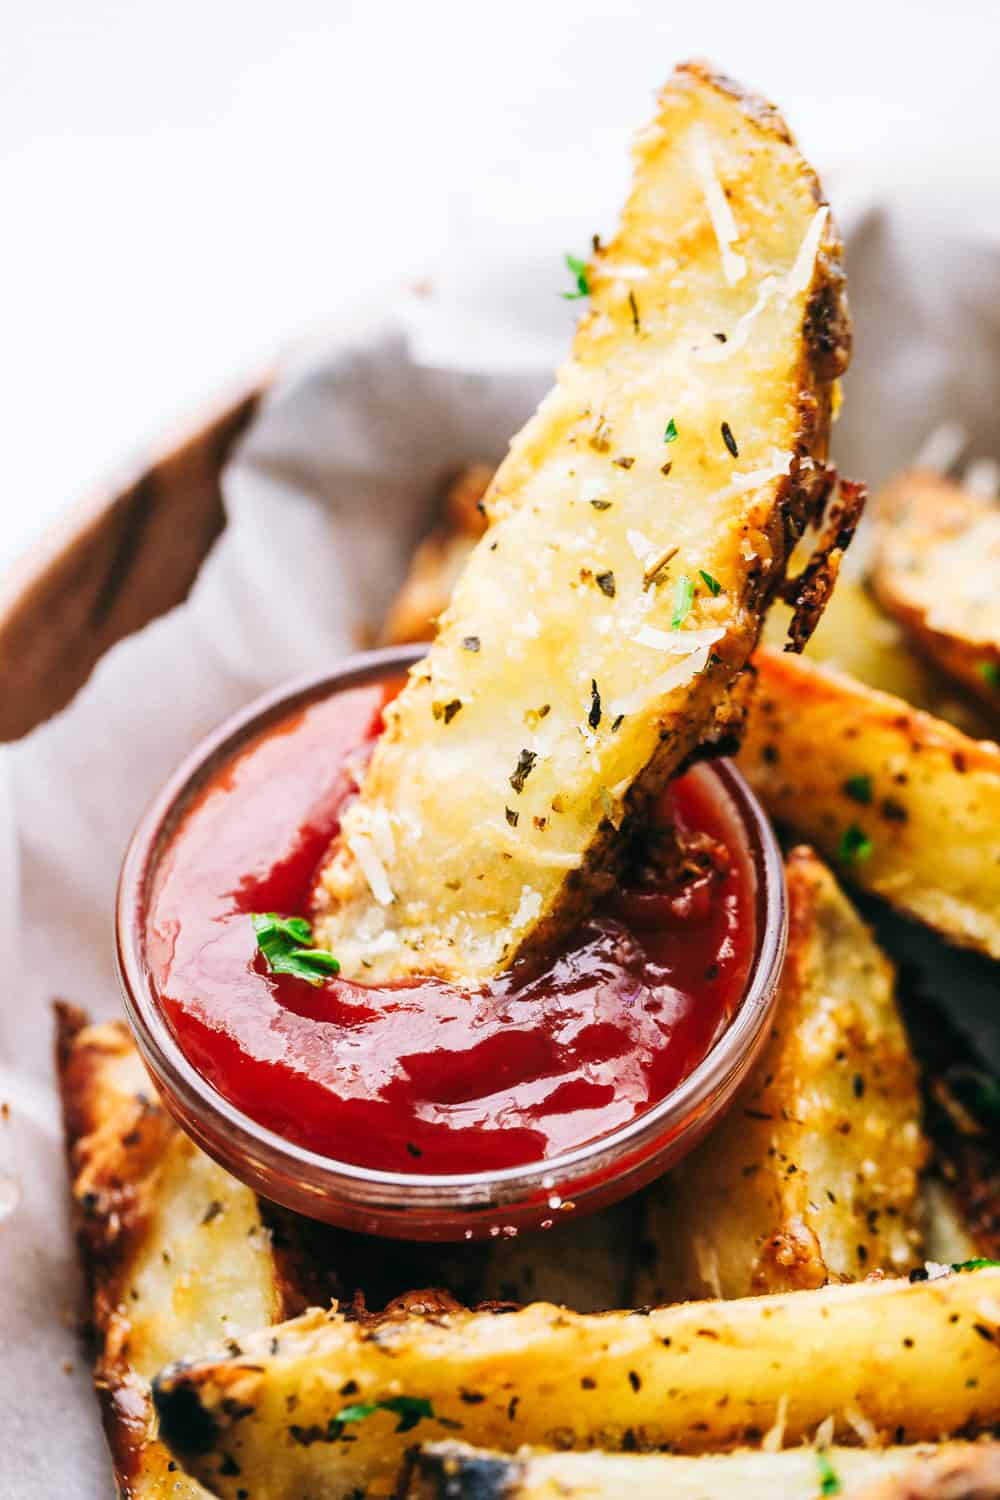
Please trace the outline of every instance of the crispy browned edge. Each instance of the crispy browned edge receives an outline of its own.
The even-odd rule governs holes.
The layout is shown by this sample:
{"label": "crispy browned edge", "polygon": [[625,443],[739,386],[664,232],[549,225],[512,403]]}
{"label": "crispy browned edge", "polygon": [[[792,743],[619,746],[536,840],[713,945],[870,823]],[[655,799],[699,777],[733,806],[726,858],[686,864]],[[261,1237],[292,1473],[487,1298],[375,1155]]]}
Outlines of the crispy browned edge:
{"label": "crispy browned edge", "polygon": [[[134,1043],[124,1022],[112,1022],[87,1035],[88,1017],[78,1006],[56,1001],[55,1057],[70,1182],[76,1184],[82,1171],[88,1172],[87,1192],[72,1194],[73,1224],[86,1291],[85,1330],[94,1355],[94,1380],[116,1477],[125,1495],[147,1442],[149,1415],[148,1386],[137,1377],[127,1358],[127,1318],[122,1312],[128,1263],[156,1205],[155,1172],[179,1127],[164,1109],[152,1087],[123,1100],[108,1114],[100,1106],[109,1102],[98,1082],[102,1058],[134,1052]],[[283,1320],[330,1298],[331,1289],[324,1265],[312,1252],[306,1228],[295,1216],[261,1203],[262,1216],[272,1231],[272,1254],[279,1315]],[[105,1155],[82,1156],[81,1145],[102,1121]]]}
{"label": "crispy browned edge", "polygon": [[[468,1448],[461,1444],[440,1443],[413,1450],[399,1482],[399,1500],[503,1500],[517,1493],[526,1471],[524,1458]],[[852,1492],[852,1500],[997,1500],[1000,1495],[1000,1443],[971,1445],[960,1454],[946,1453],[916,1460],[901,1473],[890,1475]],[[572,1481],[566,1482],[567,1493],[573,1494]]]}

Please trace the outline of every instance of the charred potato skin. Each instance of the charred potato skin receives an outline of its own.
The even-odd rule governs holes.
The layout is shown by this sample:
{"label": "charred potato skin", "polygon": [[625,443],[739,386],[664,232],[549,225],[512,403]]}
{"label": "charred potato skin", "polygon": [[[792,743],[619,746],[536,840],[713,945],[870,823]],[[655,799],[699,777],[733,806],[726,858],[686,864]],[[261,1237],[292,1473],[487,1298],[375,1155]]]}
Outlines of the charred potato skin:
{"label": "charred potato skin", "polygon": [[[934,472],[915,470],[902,473],[878,495],[875,510],[875,540],[871,569],[871,584],[878,603],[903,627],[915,648],[988,706],[995,724],[1000,721],[1000,517],[995,503],[970,493]],[[949,556],[956,546],[968,549],[957,566],[949,566]]]}
{"label": "charred potato skin", "polygon": [[[337,1311],[319,1312],[244,1342],[243,1355],[184,1364],[163,1371],[153,1384],[162,1435],[187,1470],[225,1500],[244,1487],[261,1500],[329,1500],[358,1488],[371,1494],[391,1491],[413,1441],[455,1438],[513,1453],[526,1443],[561,1449],[668,1450],[692,1454],[758,1442],[780,1417],[788,1447],[812,1436],[817,1425],[832,1413],[835,1437],[856,1438],[853,1422],[869,1422],[877,1433],[907,1441],[936,1440],[943,1431],[969,1436],[992,1426],[1000,1409],[1000,1270],[983,1269],[922,1282],[879,1280],[728,1302],[689,1303],[653,1311],[585,1316],[539,1303],[504,1316],[459,1312],[350,1324]],[[432,1403],[413,1431],[378,1409],[361,1421],[341,1420],[345,1405],[381,1403],[401,1395]]]}
{"label": "charred potato skin", "polygon": [[[642,771],[629,770],[630,790],[622,798],[622,819],[639,818],[670,776],[701,747],[727,743],[741,719],[744,675],[768,603],[782,585],[790,552],[825,500],[831,481],[825,468],[833,385],[849,359],[849,326],[839,239],[828,218],[805,293],[794,366],[787,364],[789,398],[778,427],[783,448],[792,450],[787,474],[761,485],[758,500],[743,505],[741,535],[727,518],[724,545],[701,562],[733,573],[734,583],[726,634],[711,670],[664,696],[658,718],[659,733],[646,735],[646,711],[635,749]],[[402,883],[388,881],[403,915],[387,917],[403,948],[366,956],[369,978],[427,971],[474,982],[530,951],[546,948],[589,905],[606,882],[619,836],[609,820],[590,817],[599,800],[588,796],[579,801],[586,812],[577,835],[565,824],[574,852],[579,834],[582,867],[550,879],[551,868],[538,876],[534,891],[542,897],[541,911],[523,927],[503,915],[517,906],[513,891],[523,892],[520,856],[509,866],[493,864],[491,918],[499,930],[463,936],[470,919],[431,932],[404,914],[414,902],[406,861],[396,866]],[[687,127],[703,100],[706,119],[724,98],[749,137],[743,171],[748,200],[762,189],[752,178],[755,157],[785,151],[774,167],[801,208],[821,203],[816,177],[793,149],[788,131],[775,110],[697,63],[680,68],[662,96],[663,119],[678,117]],[[447,663],[450,694],[464,677],[453,677],[468,620],[457,611],[462,589],[445,616],[427,665],[393,705],[360,800],[393,812],[393,758],[404,744],[412,756],[412,730],[404,735],[399,724],[418,724],[422,737],[445,731],[429,725],[437,665]],[[348,957],[348,973],[357,957],[345,942],[373,903],[350,851],[340,846],[317,893],[315,916],[323,941]],[[499,535],[497,515],[510,516],[508,497],[519,497],[526,477],[549,438],[537,417],[514,443],[484,502],[492,527],[469,564],[470,572]],[[586,370],[596,351],[587,329],[608,312],[600,301],[600,281],[611,246],[597,251],[590,269],[598,308],[580,327],[579,369]],[[834,571],[819,570],[797,631],[800,645],[814,623]],[[645,247],[653,231],[632,204],[623,217],[622,244]],[[401,830],[427,855],[425,822],[409,806],[398,809],[397,850]],[[637,146],[640,166],[662,148],[663,127],[657,124]],[[475,693],[467,698],[473,707],[456,722],[471,736]],[[362,812],[355,828],[348,813],[349,834],[367,834]],[[492,685],[483,681],[483,702],[495,702]],[[740,542],[751,546],[757,558],[748,563]],[[502,821],[501,775],[496,812]],[[561,408],[554,430],[569,419]]]}
{"label": "charred potato skin", "polygon": [[918,1182],[926,1156],[917,1074],[895,998],[893,969],[828,869],[809,848],[798,847],[786,859],[789,919],[788,951],[770,1036],[752,1075],[725,1118],[686,1160],[644,1195],[649,1262],[637,1286],[639,1302],[652,1305],[713,1295],[727,1298],[821,1286],[829,1281],[856,1280],[876,1270],[903,1275],[920,1261]]}
{"label": "charred potato skin", "polygon": [[994,743],[973,740],[951,726],[832,669],[763,648],[757,652],[758,688],[738,763],[773,818],[811,843],[856,885],[881,896],[900,911],[925,923],[953,942],[1000,958],[1000,749]]}

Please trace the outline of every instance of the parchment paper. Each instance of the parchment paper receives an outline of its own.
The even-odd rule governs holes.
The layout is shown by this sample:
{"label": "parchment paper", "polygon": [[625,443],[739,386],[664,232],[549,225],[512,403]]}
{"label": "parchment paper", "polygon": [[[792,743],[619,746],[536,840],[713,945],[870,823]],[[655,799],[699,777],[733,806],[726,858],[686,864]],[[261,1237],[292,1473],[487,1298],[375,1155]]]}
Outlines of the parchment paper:
{"label": "parchment paper", "polygon": [[[560,302],[561,246],[507,289],[493,265],[449,294],[403,305],[387,325],[287,368],[227,470],[225,489],[228,523],[186,604],[110,651],[67,711],[0,755],[0,908],[4,923],[0,1001],[0,1097],[10,1108],[0,1127],[0,1215],[0,1270],[0,1496],[5,1500],[106,1500],[113,1486],[89,1378],[72,1323],[79,1288],[68,1231],[62,1143],[51,1065],[51,998],[64,995],[103,1019],[120,1012],[110,941],[115,880],[126,839],[148,799],[182,754],[225,715],[288,676],[327,668],[379,619],[447,476],[466,461],[497,459],[544,389],[570,338],[571,305]],[[912,455],[940,420],[958,417],[968,429],[972,455],[1000,453],[1000,244],[952,210],[944,223],[937,191],[867,194],[856,176],[833,182],[832,198],[846,232],[857,345],[835,452],[844,471],[874,484]],[[957,986],[946,961],[941,984],[956,989],[966,1020],[982,1028],[991,1006],[1000,1015],[995,971],[983,964]],[[549,368],[516,373],[518,342],[537,359],[541,342],[551,349]],[[502,373],[489,374],[484,351],[494,334]]]}

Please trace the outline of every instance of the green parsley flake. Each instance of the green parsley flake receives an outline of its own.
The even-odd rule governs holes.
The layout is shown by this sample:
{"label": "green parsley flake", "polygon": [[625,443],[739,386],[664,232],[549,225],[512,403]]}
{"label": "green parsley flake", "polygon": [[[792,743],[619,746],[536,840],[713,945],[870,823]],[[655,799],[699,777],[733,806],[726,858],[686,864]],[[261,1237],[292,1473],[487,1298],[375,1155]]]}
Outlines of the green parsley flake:
{"label": "green parsley flake", "polygon": [[977,1257],[965,1261],[953,1264],[951,1268],[953,1272],[970,1272],[988,1268],[1000,1268],[1000,1260],[981,1257]]}
{"label": "green parsley flake", "polygon": [[678,629],[687,617],[692,606],[694,595],[694,589],[692,581],[687,575],[682,575],[677,581],[671,626],[674,630]]}
{"label": "green parsley flake", "polygon": [[820,1492],[821,1496],[832,1496],[842,1492],[842,1482],[827,1453],[822,1450],[817,1450],[815,1456],[819,1476]]}
{"label": "green parsley flake", "polygon": [[1000,664],[994,661],[983,661],[977,665],[976,671],[983,680],[992,687],[1000,690]]}
{"label": "green parsley flake", "polygon": [[870,858],[874,851],[874,846],[869,836],[858,825],[851,824],[843,832],[838,849],[838,857],[843,861],[849,863],[861,863]]}
{"label": "green parsley flake", "polygon": [[664,436],[664,442],[668,444],[673,442],[678,438],[679,434],[674,417],[672,417],[666,425]]}
{"label": "green parsley flake", "polygon": [[565,262],[567,267],[576,280],[576,289],[571,291],[565,291],[560,295],[567,300],[574,300],[589,296],[590,292],[586,263],[582,260],[568,253],[565,256]]}
{"label": "green parsley flake", "polygon": [[843,784],[843,790],[848,797],[862,805],[870,805],[873,798],[873,785],[871,776],[866,774],[860,774],[847,778]]}
{"label": "green parsley flake", "polygon": [[363,1421],[381,1409],[396,1415],[400,1418],[395,1430],[399,1434],[410,1431],[423,1419],[433,1420],[434,1413],[431,1401],[423,1397],[397,1396],[373,1402],[357,1403],[341,1408],[334,1418],[335,1423],[345,1424]]}
{"label": "green parsley flake", "polygon": [[710,574],[704,570],[699,570],[699,575],[713,597],[717,597],[721,593],[722,585]]}
{"label": "green parsley flake", "polygon": [[254,913],[251,918],[257,938],[257,945],[271,973],[293,975],[315,986],[322,984],[325,976],[339,974],[340,964],[332,953],[315,947],[310,923],[302,917],[284,918],[275,913]]}

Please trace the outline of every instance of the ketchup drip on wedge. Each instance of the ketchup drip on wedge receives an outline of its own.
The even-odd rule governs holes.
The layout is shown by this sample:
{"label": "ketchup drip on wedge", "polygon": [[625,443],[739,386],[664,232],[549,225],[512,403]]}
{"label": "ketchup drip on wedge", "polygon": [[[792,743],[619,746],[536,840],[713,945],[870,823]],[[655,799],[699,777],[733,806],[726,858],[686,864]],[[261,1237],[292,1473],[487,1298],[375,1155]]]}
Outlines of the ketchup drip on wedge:
{"label": "ketchup drip on wedge", "polygon": [[503,975],[486,989],[469,992],[432,978],[373,986],[317,974],[317,982],[271,971],[256,942],[253,913],[306,914],[315,877],[381,727],[381,710],[400,684],[344,690],[297,713],[249,744],[216,774],[187,809],[158,868],[146,911],[148,964],[158,1001],[185,1055],[222,1096],[260,1123],[305,1148],[362,1167],[396,1172],[450,1174],[527,1165],[599,1138],[659,1102],[684,1080],[726,1028],[744,992],[754,941],[754,875],[736,815],[706,778],[692,773],[672,783],[616,891],[539,968]]}

